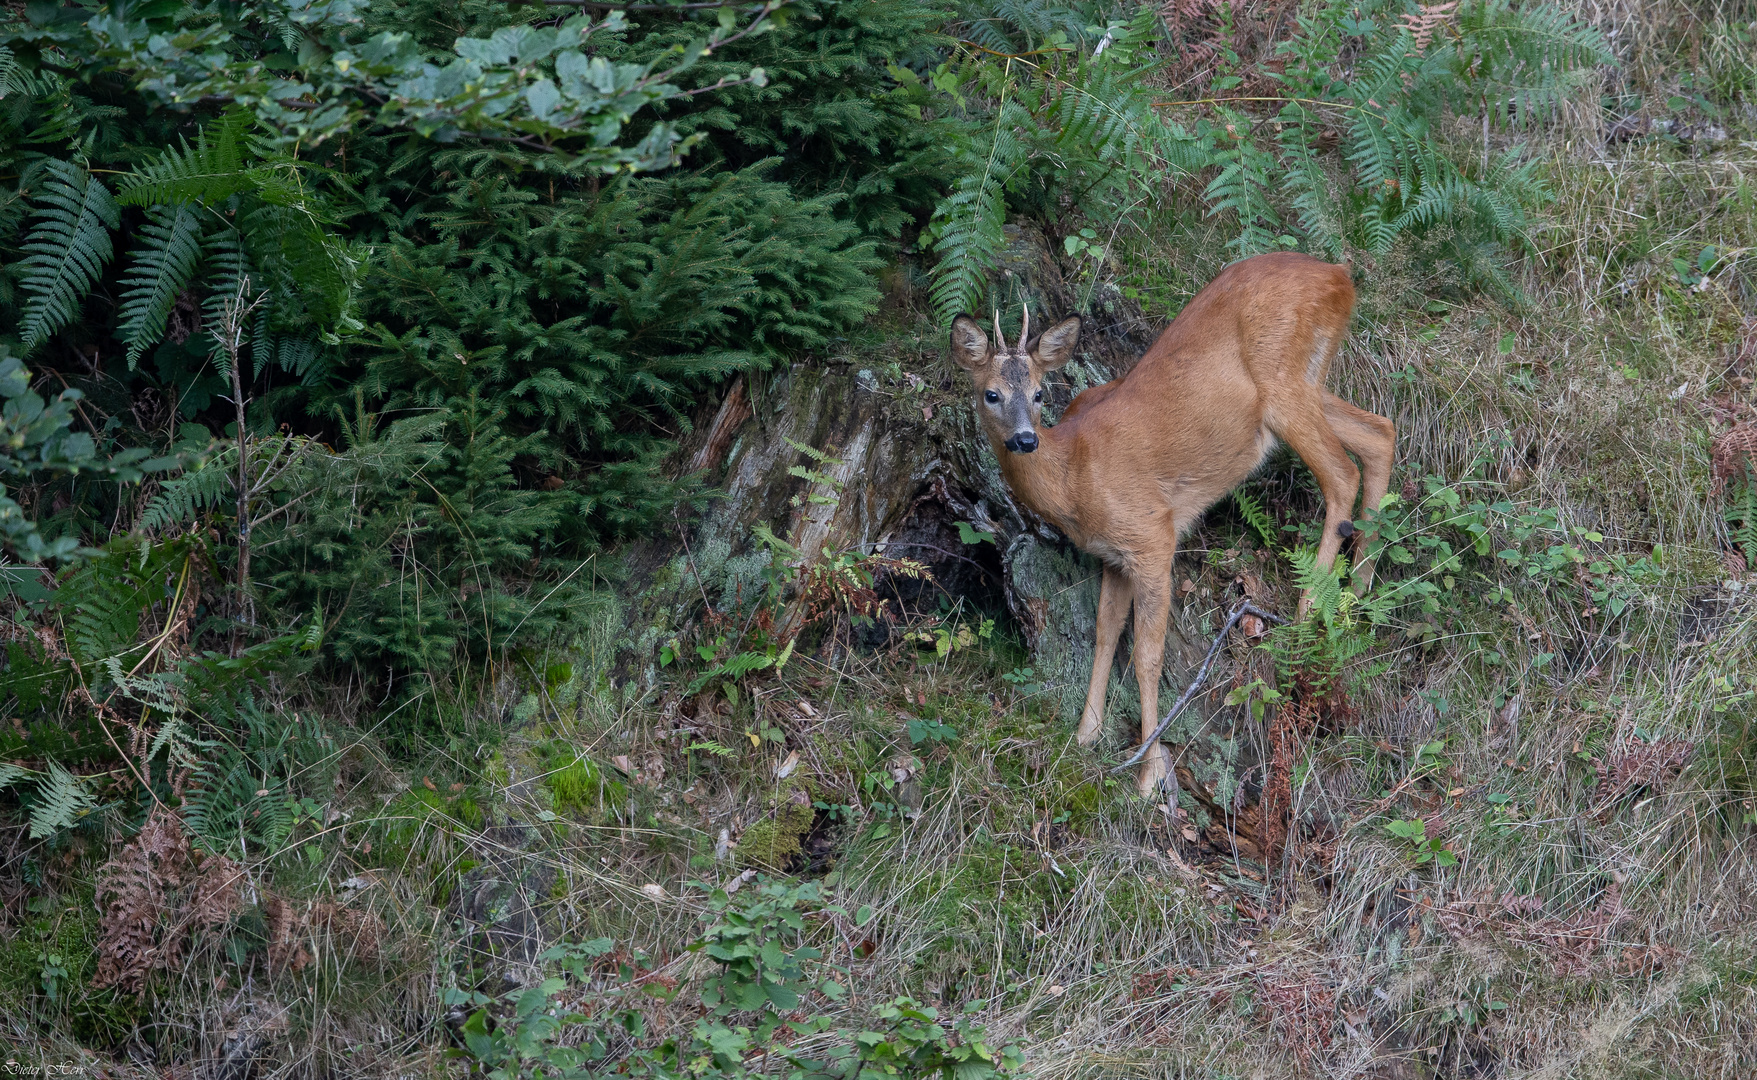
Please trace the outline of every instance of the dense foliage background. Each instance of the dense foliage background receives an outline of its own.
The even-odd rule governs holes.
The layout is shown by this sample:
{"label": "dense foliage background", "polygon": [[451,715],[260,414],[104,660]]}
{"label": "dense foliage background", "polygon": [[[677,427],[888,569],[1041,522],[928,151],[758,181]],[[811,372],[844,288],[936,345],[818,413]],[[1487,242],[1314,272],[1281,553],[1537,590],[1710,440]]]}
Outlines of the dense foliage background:
{"label": "dense foliage background", "polygon": [[[1015,629],[945,611],[862,690],[856,666],[782,678],[795,644],[858,620],[879,564],[867,552],[800,553],[772,534],[735,541],[761,555],[765,596],[735,635],[703,591],[699,636],[648,642],[634,626],[615,648],[653,647],[656,695],[632,696],[582,656],[604,634],[625,558],[713,500],[677,449],[739,378],[854,359],[938,377],[932,342],[958,310],[1020,312],[994,266],[1021,234],[1039,241],[1086,307],[1168,316],[1228,259],[1293,248],[1357,267],[1373,394],[1401,410],[1406,463],[1378,599],[1320,605],[1320,622],[1281,638],[1226,703],[1271,726],[1275,702],[1389,670],[1404,681],[1374,716],[1428,709],[1422,736],[1385,757],[1357,730],[1314,749],[1294,786],[1315,801],[1477,790],[1446,711],[1468,698],[1514,733],[1478,755],[1492,769],[1560,667],[1598,688],[1589,708],[1556,683],[1554,709],[1605,721],[1552,756],[1595,767],[1602,785],[1566,812],[1583,819],[1712,755],[1693,822],[1731,853],[1750,835],[1749,741],[1724,714],[1750,708],[1749,650],[1686,669],[1682,596],[1719,619],[1738,608],[1711,585],[1757,560],[1751,425],[1754,27],[1749,4],[1612,13],[1506,0],[1131,4],[896,0],[548,5],[462,0],[31,2],[0,6],[0,621],[7,627],[0,751],[0,1003],[25,1003],[10,1036],[180,1067],[216,1051],[181,1021],[191,977],[333,980],[270,1019],[224,1014],[222,1044],[290,1071],[334,1072],[344,1038],[327,1018],[396,972],[441,967],[445,999],[411,989],[380,1012],[379,1069],[454,1045],[485,1072],[769,1069],[985,1075],[1018,1067],[1018,1051],[906,999],[852,1013],[820,959],[866,960],[883,940],[867,923],[909,888],[875,847],[920,812],[893,789],[967,765],[957,728],[1035,761],[1013,804],[981,781],[987,824],[934,824],[943,894],[959,874],[1027,953],[1046,935],[977,846],[1005,832],[1060,879],[1068,830],[1179,843],[1103,783],[1035,750],[1047,735]],[[767,828],[765,870],[797,869],[812,836],[859,835],[874,863],[847,906],[798,883],[710,893],[703,930],[667,922],[522,958],[563,973],[512,999],[478,962],[501,945],[435,946],[515,878],[483,838],[533,814],[560,839],[616,835],[621,865],[565,847],[552,900],[609,872],[661,899]],[[923,959],[882,991],[986,1003],[1008,1038],[1041,1039],[1066,987],[1008,967],[997,937],[960,925],[919,935]],[[757,758],[784,736],[760,693],[879,700],[905,683],[907,746],[847,735],[872,761],[809,782]],[[1239,498],[1192,571],[1312,584],[1297,554],[1269,565],[1314,498],[1290,473]],[[1514,873],[1481,854],[1482,881],[1572,905],[1551,932],[1591,936],[1645,856],[1600,860],[1591,841]],[[1263,1012],[1299,1070],[1330,1062],[1337,984],[1237,968],[1202,993]],[[1439,1039],[1457,1076],[1512,993],[1483,985],[1385,1020],[1400,1045]],[[1403,805],[1369,857],[1387,891],[1465,850]],[[606,752],[704,698],[727,702],[656,770]],[[1663,436],[1685,465],[1619,456],[1610,434],[1683,398],[1708,419]],[[1206,929],[1119,991],[1133,1002],[1193,984],[1225,949]],[[718,964],[688,1038],[669,965],[686,946]],[[684,829],[682,806],[772,789],[757,820]],[[1543,418],[1543,399],[1585,384],[1631,388],[1588,420]],[[1088,905],[1091,940],[1147,934],[1114,896]],[[1298,906],[1264,894],[1270,845],[1231,923]],[[1502,791],[1480,826],[1509,848],[1522,797]],[[879,1029],[856,1058],[815,1056],[847,1023]],[[395,875],[399,916],[346,902]],[[786,631],[783,598],[821,600],[810,634]],[[1373,778],[1324,788],[1323,754]],[[1625,850],[1675,846],[1644,824]],[[617,984],[614,1009],[576,996]]]}

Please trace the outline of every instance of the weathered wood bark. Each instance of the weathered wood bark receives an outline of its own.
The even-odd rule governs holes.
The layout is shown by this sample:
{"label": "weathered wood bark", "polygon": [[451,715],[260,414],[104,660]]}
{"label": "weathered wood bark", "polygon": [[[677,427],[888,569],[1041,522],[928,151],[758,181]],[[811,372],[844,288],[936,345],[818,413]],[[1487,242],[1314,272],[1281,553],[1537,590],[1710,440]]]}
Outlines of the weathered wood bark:
{"label": "weathered wood bark", "polygon": [[[925,562],[946,591],[1005,604],[1032,653],[1032,668],[1066,723],[1077,721],[1092,660],[1099,566],[1015,502],[1001,478],[993,453],[976,426],[968,380],[947,359],[942,338],[922,339],[919,351],[808,362],[733,385],[723,402],[705,407],[696,434],[678,453],[679,466],[708,470],[708,481],[724,493],[687,530],[682,553],[657,543],[646,551],[643,579],[693,578],[690,591],[677,590],[670,615],[649,607],[642,618],[657,626],[637,648],[654,648],[691,602],[706,601],[727,612],[756,593],[754,571],[768,560],[753,548],[753,528],[764,524],[811,558],[838,551],[878,552]],[[1041,326],[1077,310],[1088,319],[1080,356],[1051,388],[1050,417],[1080,390],[1123,374],[1160,330],[1114,292],[1086,305],[1067,283],[1041,237],[1009,227],[1009,243],[996,275],[997,295],[1007,296],[1012,312],[1027,301]],[[1200,659],[1213,628],[1200,625],[1202,605],[1179,603],[1167,644],[1166,681],[1180,690]],[[1110,753],[1131,742],[1139,704],[1132,678],[1124,679],[1130,649],[1126,638],[1113,673],[1106,728]],[[996,545],[960,543],[959,520],[995,534]],[[830,465],[801,450],[802,445],[830,456]],[[1185,731],[1193,729],[1204,709],[1196,708]],[[1180,560],[1176,575],[1194,572]]]}

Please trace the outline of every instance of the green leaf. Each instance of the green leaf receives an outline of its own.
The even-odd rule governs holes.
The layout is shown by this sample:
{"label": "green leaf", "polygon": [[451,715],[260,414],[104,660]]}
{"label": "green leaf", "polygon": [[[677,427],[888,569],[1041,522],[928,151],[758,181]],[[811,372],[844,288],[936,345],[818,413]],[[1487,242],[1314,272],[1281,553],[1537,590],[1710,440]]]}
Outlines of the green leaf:
{"label": "green leaf", "polygon": [[1401,819],[1393,820],[1384,826],[1385,830],[1394,836],[1413,842],[1420,842],[1425,840],[1425,824],[1420,818],[1407,820]]}
{"label": "green leaf", "polygon": [[790,1011],[798,1007],[800,1000],[798,994],[788,987],[777,983],[765,983],[764,989],[768,999],[777,1009],[783,1012]]}
{"label": "green leaf", "polygon": [[965,521],[959,521],[955,523],[959,533],[960,542],[966,545],[982,543],[996,544],[996,538],[992,531],[979,530],[970,523]]}

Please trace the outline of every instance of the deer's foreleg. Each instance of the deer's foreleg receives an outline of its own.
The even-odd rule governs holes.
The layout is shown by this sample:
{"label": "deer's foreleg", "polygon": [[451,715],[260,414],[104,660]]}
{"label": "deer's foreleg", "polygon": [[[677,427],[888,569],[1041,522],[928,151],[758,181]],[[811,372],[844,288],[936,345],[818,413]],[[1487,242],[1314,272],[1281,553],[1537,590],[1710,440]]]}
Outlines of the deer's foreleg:
{"label": "deer's foreleg", "polygon": [[1108,682],[1119,638],[1133,599],[1133,587],[1127,575],[1106,563],[1103,570],[1100,595],[1096,616],[1096,634],[1094,659],[1087,698],[1075,739],[1081,745],[1092,745],[1101,735]]}
{"label": "deer's foreleg", "polygon": [[[1133,585],[1135,620],[1134,664],[1141,698],[1141,738],[1146,739],[1152,736],[1158,724],[1158,694],[1170,608],[1170,556],[1137,569]],[[1157,744],[1149,749],[1138,774],[1138,790],[1142,796],[1152,798],[1167,781],[1175,789],[1176,781],[1172,773],[1170,756],[1163,744]]]}

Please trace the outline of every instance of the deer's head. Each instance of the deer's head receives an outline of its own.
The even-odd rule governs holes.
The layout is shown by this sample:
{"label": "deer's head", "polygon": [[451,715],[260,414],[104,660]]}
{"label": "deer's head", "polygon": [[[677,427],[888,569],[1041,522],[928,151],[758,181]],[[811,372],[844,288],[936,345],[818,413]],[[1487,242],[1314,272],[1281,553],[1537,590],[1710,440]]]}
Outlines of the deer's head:
{"label": "deer's head", "polygon": [[995,318],[995,342],[991,344],[981,325],[969,315],[956,316],[950,333],[953,360],[973,376],[976,414],[992,440],[1014,453],[1030,453],[1037,448],[1044,375],[1063,366],[1071,357],[1078,338],[1081,320],[1072,316],[1034,337],[1029,336],[1029,314],[1026,310],[1017,344],[1010,347],[1001,332],[998,312]]}

